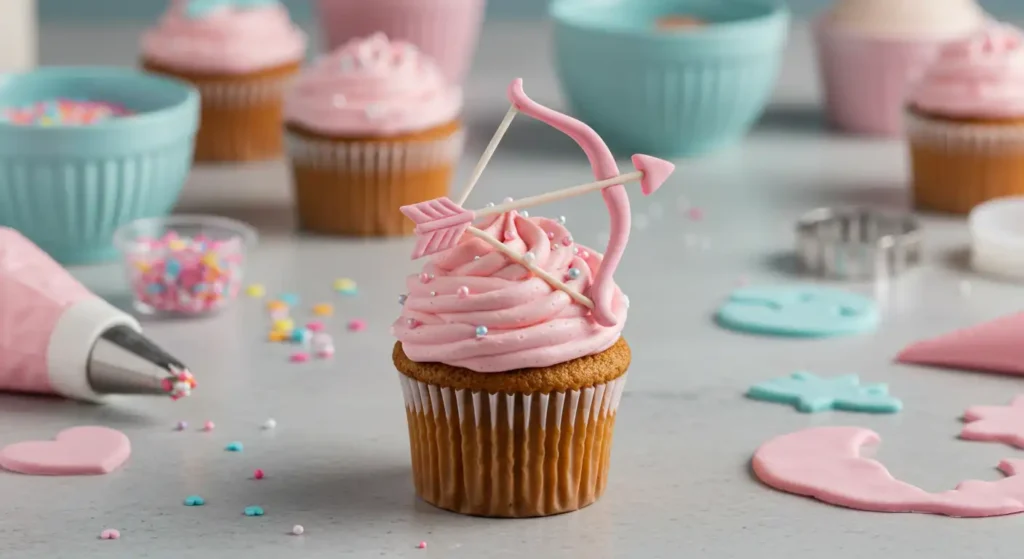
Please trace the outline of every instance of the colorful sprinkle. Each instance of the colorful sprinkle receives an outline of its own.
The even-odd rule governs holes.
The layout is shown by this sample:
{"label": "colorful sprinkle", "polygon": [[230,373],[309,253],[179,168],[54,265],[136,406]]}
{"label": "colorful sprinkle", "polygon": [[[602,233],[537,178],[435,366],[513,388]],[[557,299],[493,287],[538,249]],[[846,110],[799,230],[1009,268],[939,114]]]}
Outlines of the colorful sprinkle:
{"label": "colorful sprinkle", "polygon": [[323,358],[328,358],[333,356],[335,352],[335,349],[332,337],[328,334],[324,333],[318,333],[313,337],[312,344],[314,350],[318,357]]}
{"label": "colorful sprinkle", "polygon": [[249,517],[262,516],[264,515],[264,511],[262,507],[258,506],[246,506],[243,511],[244,515]]}
{"label": "colorful sprinkle", "polygon": [[334,281],[333,285],[333,289],[337,292],[344,295],[355,295],[357,292],[357,285],[354,280],[347,278],[341,278]]}
{"label": "colorful sprinkle", "polygon": [[290,333],[294,328],[294,321],[286,318],[284,319],[275,320],[273,324],[273,330],[281,332],[286,332]]}
{"label": "colorful sprinkle", "polygon": [[457,296],[460,298],[467,298],[470,292],[468,287],[466,286],[460,286],[456,291]]}
{"label": "colorful sprinkle", "polygon": [[283,310],[287,310],[288,305],[282,301],[278,300],[272,300],[267,303],[267,307],[268,311]]}
{"label": "colorful sprinkle", "polygon": [[282,342],[289,339],[289,334],[285,332],[275,330],[268,333],[268,340],[271,342]]}
{"label": "colorful sprinkle", "polygon": [[287,293],[279,295],[278,299],[290,307],[296,307],[300,304],[301,298],[297,294],[291,293]]}
{"label": "colorful sprinkle", "polygon": [[115,529],[104,529],[100,535],[100,539],[107,540],[118,540],[121,536],[119,531]]}
{"label": "colorful sprinkle", "polygon": [[477,338],[481,338],[486,336],[488,333],[488,328],[485,326],[481,325],[476,327],[475,332]]}
{"label": "colorful sprinkle", "polygon": [[313,309],[313,313],[318,316],[329,316],[333,315],[334,310],[332,305],[327,303],[322,303],[314,306]]}
{"label": "colorful sprinkle", "polygon": [[175,429],[178,431],[183,431],[188,428],[188,423],[185,421],[179,421],[176,425]]}
{"label": "colorful sprinkle", "polygon": [[210,421],[206,421],[203,427],[203,431],[209,432],[210,431],[214,430],[215,426],[214,422]]}
{"label": "colorful sprinkle", "polygon": [[226,451],[235,452],[239,452],[243,451],[243,443],[235,441],[228,444],[225,448]]}
{"label": "colorful sprinkle", "polygon": [[354,332],[358,332],[366,330],[367,324],[365,320],[359,319],[353,319],[348,322],[348,330]]}
{"label": "colorful sprinkle", "polygon": [[260,469],[256,469],[254,472],[253,477],[254,479],[259,480],[263,479],[265,476],[264,470]]}
{"label": "colorful sprinkle", "polygon": [[196,386],[196,382],[193,375],[187,370],[182,370],[172,366],[173,377],[166,378],[161,381],[161,385],[164,391],[168,393],[171,399],[175,401],[182,398],[190,396],[192,391]]}
{"label": "colorful sprinkle", "polygon": [[296,536],[301,535],[304,533],[304,527],[301,525],[294,525],[291,531],[291,534]]}
{"label": "colorful sprinkle", "polygon": [[315,333],[323,331],[325,327],[324,323],[320,321],[314,320],[306,324],[306,329],[311,332]]}
{"label": "colorful sprinkle", "polygon": [[427,542],[423,541],[422,541],[417,545],[417,549],[426,549],[427,547]]}
{"label": "colorful sprinkle", "polygon": [[244,241],[239,237],[216,241],[200,237],[186,238],[170,232],[158,240],[140,240],[127,251],[126,261],[129,272],[129,281],[137,302],[155,311],[177,314],[202,314],[223,308],[236,297],[241,288]]}
{"label": "colorful sprinkle", "polygon": [[276,420],[272,418],[270,418],[265,421],[261,427],[265,430],[271,430],[276,428],[277,424]]}
{"label": "colorful sprinkle", "polygon": [[254,298],[262,298],[265,294],[265,287],[260,284],[251,284],[246,289],[246,293],[249,297]]}
{"label": "colorful sprinkle", "polygon": [[205,505],[205,500],[201,496],[197,495],[193,495],[186,497],[183,504],[190,507],[197,506],[201,506]]}
{"label": "colorful sprinkle", "polygon": [[98,101],[88,101],[60,98],[19,106],[0,109],[0,121],[6,122],[17,125],[51,126],[55,125],[74,126],[92,125],[116,118],[131,116],[133,112],[122,105]]}
{"label": "colorful sprinkle", "polygon": [[289,360],[293,363],[304,363],[310,361],[310,355],[305,352],[296,352],[290,355]]}
{"label": "colorful sprinkle", "polygon": [[428,283],[434,279],[434,275],[424,272],[420,274],[419,278],[421,283]]}
{"label": "colorful sprinkle", "polygon": [[291,331],[291,341],[301,344],[305,344],[309,342],[312,335],[312,332],[305,328],[297,328]]}
{"label": "colorful sprinkle", "polygon": [[689,218],[694,221],[701,221],[704,217],[704,212],[700,208],[696,207],[689,208],[688,214]]}

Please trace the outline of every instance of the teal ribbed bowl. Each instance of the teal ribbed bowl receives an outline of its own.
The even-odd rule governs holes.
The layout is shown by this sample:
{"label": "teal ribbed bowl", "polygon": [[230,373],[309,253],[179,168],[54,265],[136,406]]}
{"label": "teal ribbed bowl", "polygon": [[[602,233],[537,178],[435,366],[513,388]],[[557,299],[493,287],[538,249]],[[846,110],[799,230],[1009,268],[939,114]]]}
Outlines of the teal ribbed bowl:
{"label": "teal ribbed bowl", "polygon": [[137,114],[83,126],[62,125],[40,126],[0,122],[0,225],[15,228],[63,264],[85,264],[117,259],[119,254],[113,243],[113,233],[119,226],[140,218],[168,215],[177,200],[191,166],[195,134],[198,126],[199,95],[192,87],[181,82],[125,68],[103,67],[47,67],[24,73],[0,75],[0,106],[21,106],[57,98],[77,98],[121,104]]}
{"label": "teal ribbed bowl", "polygon": [[[550,11],[555,23],[555,64],[568,104],[575,115],[592,126],[614,148],[664,157],[692,156],[723,148],[739,141],[760,117],[773,92],[789,28],[789,12],[781,1],[759,0],[553,0]],[[658,20],[674,16],[689,16],[705,21],[707,25],[685,29],[659,29]]]}

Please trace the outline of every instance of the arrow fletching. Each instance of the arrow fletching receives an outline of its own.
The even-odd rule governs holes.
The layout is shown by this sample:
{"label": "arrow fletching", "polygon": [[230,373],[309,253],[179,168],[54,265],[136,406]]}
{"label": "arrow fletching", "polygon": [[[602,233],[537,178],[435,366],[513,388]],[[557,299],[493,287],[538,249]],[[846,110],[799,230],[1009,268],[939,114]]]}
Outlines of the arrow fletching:
{"label": "arrow fletching", "polygon": [[400,211],[417,225],[414,230],[417,239],[412,256],[413,260],[447,250],[456,246],[465,232],[474,220],[474,212],[461,207],[447,197],[443,197],[401,207]]}

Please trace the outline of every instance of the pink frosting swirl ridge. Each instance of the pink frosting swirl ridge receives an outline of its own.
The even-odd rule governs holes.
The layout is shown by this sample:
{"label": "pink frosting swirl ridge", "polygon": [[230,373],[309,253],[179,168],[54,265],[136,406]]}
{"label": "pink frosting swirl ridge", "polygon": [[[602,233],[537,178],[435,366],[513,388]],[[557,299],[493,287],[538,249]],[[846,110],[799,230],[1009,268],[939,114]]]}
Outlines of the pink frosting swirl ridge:
{"label": "pink frosting swirl ridge", "polygon": [[927,112],[945,116],[968,118],[1014,118],[1024,116],[1024,35],[1019,28],[1004,24],[992,24],[982,31],[964,40],[952,43],[943,49],[939,57],[912,91],[909,99],[911,106]]}
{"label": "pink frosting swirl ridge", "polygon": [[[438,362],[483,373],[549,366],[605,351],[619,339],[626,317],[628,301],[616,285],[611,305],[617,321],[614,326],[603,326],[594,320],[590,310],[476,237],[466,235],[458,246],[433,258],[423,269],[423,273],[407,278],[408,292],[400,318],[393,324],[393,330],[408,358],[418,362]],[[527,218],[513,211],[493,218],[479,227],[519,254],[532,254],[534,264],[586,296],[603,261],[601,254],[574,243],[567,229],[557,221],[546,218]],[[480,326],[487,328],[482,336]]]}
{"label": "pink frosting swirl ridge", "polygon": [[354,39],[320,60],[311,68],[302,74],[286,97],[285,120],[316,132],[335,135],[342,134],[384,136],[420,131],[444,124],[457,118],[462,108],[463,97],[461,87],[448,83],[435,63],[409,42],[389,40],[382,32],[366,38]]}
{"label": "pink frosting swirl ridge", "polygon": [[201,73],[245,74],[301,61],[306,54],[307,36],[292,22],[286,8],[276,3],[258,7],[236,7],[227,5],[213,9],[199,17],[191,16],[187,13],[188,0],[175,0],[156,26],[146,31],[142,38],[142,53],[148,61],[172,68]]}

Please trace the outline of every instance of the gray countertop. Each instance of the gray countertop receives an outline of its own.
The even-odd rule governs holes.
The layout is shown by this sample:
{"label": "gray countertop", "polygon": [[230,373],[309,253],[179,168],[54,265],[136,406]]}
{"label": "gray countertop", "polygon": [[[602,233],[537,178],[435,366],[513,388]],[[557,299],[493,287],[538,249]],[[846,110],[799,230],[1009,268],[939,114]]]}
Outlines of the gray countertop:
{"label": "gray countertop", "polygon": [[[1024,304],[1024,289],[971,276],[962,266],[967,231],[959,218],[926,218],[926,265],[879,294],[884,323],[874,334],[823,341],[771,339],[738,335],[716,328],[709,315],[742,277],[756,284],[791,282],[792,223],[805,210],[824,205],[865,204],[904,209],[907,199],[905,154],[901,143],[829,136],[821,127],[807,33],[796,28],[774,105],[757,130],[737,149],[681,164],[675,176],[652,198],[633,197],[636,228],[617,280],[633,302],[626,334],[635,356],[619,416],[609,486],[603,499],[584,511],[546,519],[492,520],[456,516],[417,501],[412,490],[405,421],[388,331],[405,274],[417,268],[408,258],[409,242],[306,238],[293,232],[287,171],[282,163],[196,168],[179,209],[226,214],[257,224],[263,238],[249,265],[249,277],[273,293],[287,291],[335,304],[336,360],[289,365],[287,347],[265,343],[268,319],[261,303],[245,299],[214,320],[146,323],[148,333],[194,368],[202,383],[193,398],[176,403],[135,398],[100,407],[42,398],[0,396],[0,442],[49,437],[64,427],[98,423],[123,430],[132,440],[134,454],[123,470],[96,478],[47,478],[0,475],[0,557],[34,559],[61,557],[191,558],[376,557],[712,558],[863,559],[868,552],[892,558],[983,557],[1011,550],[1019,542],[1022,516],[974,520],[850,511],[767,489],[749,476],[749,458],[758,445],[771,437],[815,425],[858,425],[875,429],[884,439],[878,454],[895,476],[930,490],[948,489],[962,479],[998,479],[997,462],[1021,453],[1005,446],[957,441],[958,417],[969,404],[1006,404],[1022,382],[1015,378],[894,366],[891,359],[906,343],[1016,311]],[[561,106],[550,64],[546,29],[508,24],[487,29],[467,95],[471,141],[459,175],[464,178],[507,107],[503,91],[512,76],[523,76],[527,91],[541,102]],[[524,118],[515,122],[472,198],[480,203],[588,180],[586,160],[570,140]],[[784,406],[748,401],[741,396],[749,385],[803,369],[823,375],[858,373],[866,380],[887,382],[906,410],[890,417],[831,412],[806,416]],[[43,63],[132,63],[139,29],[43,27]],[[593,196],[535,211],[566,216],[577,240],[599,246],[608,221],[599,196]],[[122,302],[126,294],[118,265],[75,270],[96,291]],[[345,276],[360,282],[359,296],[342,300],[330,292],[332,279]],[[363,333],[345,333],[344,318],[365,318],[371,327]],[[692,223],[679,208],[690,202],[705,209],[706,219]],[[206,498],[206,507],[185,508],[181,501],[194,493]],[[120,541],[99,541],[103,528],[120,529]],[[260,504],[267,515],[247,519],[241,509]],[[244,453],[223,452],[228,441],[244,442]],[[212,434],[195,430],[207,419],[217,423]],[[302,538],[286,535],[295,523],[306,527]],[[279,422],[276,431],[259,429],[270,416]],[[179,419],[192,423],[186,433],[172,430]],[[255,468],[266,470],[266,480],[249,479]],[[851,288],[871,294],[870,284]]]}

